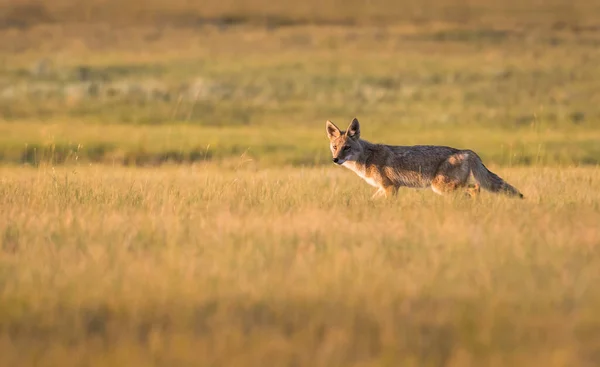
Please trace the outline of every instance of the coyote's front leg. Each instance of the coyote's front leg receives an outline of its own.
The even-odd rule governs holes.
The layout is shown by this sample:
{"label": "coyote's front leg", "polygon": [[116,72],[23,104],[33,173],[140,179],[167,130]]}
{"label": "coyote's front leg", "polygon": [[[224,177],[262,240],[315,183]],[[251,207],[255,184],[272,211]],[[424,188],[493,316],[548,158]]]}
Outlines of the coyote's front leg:
{"label": "coyote's front leg", "polygon": [[397,192],[397,188],[395,186],[391,185],[390,186],[382,187],[378,189],[372,197],[372,199],[380,198],[380,197],[384,196],[387,198],[394,196]]}
{"label": "coyote's front leg", "polygon": [[381,196],[386,196],[386,193],[384,189],[380,188],[372,195],[371,199],[377,199],[383,197]]}

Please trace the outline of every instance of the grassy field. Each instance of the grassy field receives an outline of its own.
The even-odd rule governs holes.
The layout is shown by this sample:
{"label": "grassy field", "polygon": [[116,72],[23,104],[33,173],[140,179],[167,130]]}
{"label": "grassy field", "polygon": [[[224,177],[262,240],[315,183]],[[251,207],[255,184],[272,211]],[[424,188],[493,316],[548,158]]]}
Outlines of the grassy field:
{"label": "grassy field", "polygon": [[528,23],[551,25],[592,25],[596,23],[600,7],[596,2],[587,0],[546,0],[542,2],[534,0],[507,0],[500,2],[489,0],[423,0],[419,1],[405,0],[312,0],[282,3],[265,0],[169,0],[89,0],[84,2],[75,0],[54,0],[51,4],[38,0],[0,0],[0,25],[25,28],[39,24],[91,22],[99,21],[112,24],[149,24],[185,26],[194,26],[206,24],[234,25],[243,24],[267,25],[275,27],[303,24],[341,24],[345,25],[386,24],[401,22],[430,22],[442,21],[458,23],[470,22],[485,24],[502,22],[511,24]]}
{"label": "grassy field", "polygon": [[524,192],[528,200],[514,200],[483,193],[477,200],[437,196],[430,191],[405,190],[393,201],[370,201],[371,189],[340,167],[258,170],[248,164],[232,169],[205,165],[156,169],[122,168],[29,169],[5,168],[0,170],[0,242],[0,299],[0,363],[7,366],[42,365],[107,365],[116,366],[149,365],[259,366],[267,363],[280,366],[471,366],[494,365],[595,366],[600,355],[598,280],[600,276],[600,173],[597,168],[550,169],[546,168],[495,169]]}
{"label": "grassy field", "polygon": [[[600,364],[600,171],[600,7],[591,1],[509,1],[311,0],[287,4],[264,0],[150,1],[0,0],[0,366],[229,366],[596,366]],[[479,198],[441,197],[428,190],[403,190],[393,200],[370,200],[373,190],[351,172],[332,165],[324,126],[327,118],[344,128],[355,115],[360,120],[363,139],[397,145],[440,144],[476,150],[487,165],[524,193],[525,201],[483,193]]]}
{"label": "grassy field", "polygon": [[342,126],[356,116],[363,122],[364,138],[396,144],[445,144],[478,149],[486,161],[509,166],[596,164],[600,161],[600,91],[595,80],[600,79],[600,33],[596,28],[544,27],[526,23],[514,26],[438,23],[417,25],[401,23],[381,26],[306,25],[270,28],[250,25],[167,27],[141,25],[113,26],[102,24],[42,24],[24,29],[10,28],[0,30],[0,162],[37,164],[51,159],[54,164],[72,163],[75,156],[81,162],[137,165],[235,159],[244,154],[263,165],[318,165],[329,162],[323,124],[328,118]]}

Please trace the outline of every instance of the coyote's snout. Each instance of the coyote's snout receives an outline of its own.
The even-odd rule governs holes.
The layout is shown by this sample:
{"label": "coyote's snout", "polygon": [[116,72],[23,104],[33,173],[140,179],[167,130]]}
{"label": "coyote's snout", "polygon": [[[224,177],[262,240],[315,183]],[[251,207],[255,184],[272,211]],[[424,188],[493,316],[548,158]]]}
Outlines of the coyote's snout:
{"label": "coyote's snout", "polygon": [[470,150],[461,150],[444,146],[429,146],[425,145],[411,146],[395,146],[370,143],[360,138],[360,128],[359,121],[354,117],[347,130],[342,131],[329,120],[326,124],[326,128],[334,163],[341,165],[353,171],[371,185],[378,189],[373,197],[383,195],[387,196],[395,194],[399,187],[424,188],[430,187],[435,193],[442,194],[464,189],[471,195],[479,193],[480,187],[491,192],[500,192],[513,196],[524,198],[520,192],[497,175],[487,169],[477,154]]}

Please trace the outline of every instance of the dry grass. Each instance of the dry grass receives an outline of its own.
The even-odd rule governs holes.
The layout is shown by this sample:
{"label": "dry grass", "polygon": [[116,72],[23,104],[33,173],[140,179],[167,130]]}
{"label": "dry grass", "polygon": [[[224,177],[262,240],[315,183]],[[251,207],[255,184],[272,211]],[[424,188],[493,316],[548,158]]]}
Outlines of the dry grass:
{"label": "dry grass", "polygon": [[594,1],[584,0],[547,0],[543,2],[532,0],[508,0],[500,2],[489,0],[424,0],[420,1],[404,0],[313,0],[283,3],[264,0],[207,0],[203,1],[175,0],[123,0],[91,0],[87,1],[67,0],[56,0],[49,4],[39,0],[2,0],[0,4],[0,26],[12,26],[25,27],[52,22],[105,22],[113,24],[165,24],[183,26],[194,26],[210,23],[233,25],[243,23],[266,24],[274,26],[309,23],[384,24],[403,22],[450,22],[459,23],[470,22],[485,24],[502,22],[512,24],[527,24],[551,26],[577,26],[595,24],[600,9]]}
{"label": "dry grass", "polygon": [[[600,9],[593,1],[481,0],[454,1],[330,0],[295,2],[224,0],[216,1],[0,0],[0,366],[186,366],[591,366],[600,364],[600,227],[600,96],[599,81]],[[524,202],[486,194],[475,200],[438,196],[429,191],[404,191],[393,201],[370,201],[371,190],[352,173],[331,166],[323,124],[327,118],[341,125],[358,115],[367,140],[392,144],[438,144],[475,149],[490,167],[526,194]],[[160,168],[125,168],[121,165],[167,164]]]}
{"label": "dry grass", "polygon": [[0,168],[0,365],[44,365],[129,366],[134,365],[277,366],[370,366],[595,365],[600,355],[600,294],[596,286],[600,278],[600,173],[597,168],[562,169],[493,169],[523,191],[528,198],[522,201],[484,194],[476,200],[438,196],[429,191],[404,190],[395,201],[369,201],[371,190],[351,173],[339,168],[265,170],[243,164],[233,169],[204,165],[184,168],[138,169],[104,168],[42,169]]}

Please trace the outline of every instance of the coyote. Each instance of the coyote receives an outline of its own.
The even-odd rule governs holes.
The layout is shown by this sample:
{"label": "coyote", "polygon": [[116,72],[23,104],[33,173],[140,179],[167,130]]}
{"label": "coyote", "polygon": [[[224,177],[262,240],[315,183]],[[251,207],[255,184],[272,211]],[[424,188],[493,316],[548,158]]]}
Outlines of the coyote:
{"label": "coyote", "polygon": [[[370,143],[360,138],[360,128],[359,121],[354,117],[346,131],[342,131],[330,121],[325,122],[334,164],[341,165],[353,171],[371,185],[378,189],[373,198],[381,196],[389,197],[396,194],[399,187],[422,188],[430,187],[436,193],[441,195],[465,188],[467,194],[474,196],[479,193],[481,187],[492,192],[501,192],[515,197],[524,198],[520,192],[497,175],[493,173],[486,168],[477,154],[471,150],[461,150],[444,146],[430,146],[426,145],[408,146],[394,146]],[[473,180],[475,185],[469,185]]]}

